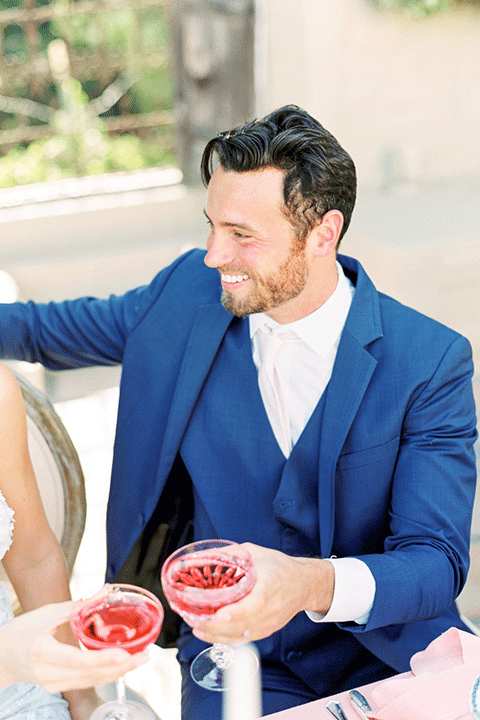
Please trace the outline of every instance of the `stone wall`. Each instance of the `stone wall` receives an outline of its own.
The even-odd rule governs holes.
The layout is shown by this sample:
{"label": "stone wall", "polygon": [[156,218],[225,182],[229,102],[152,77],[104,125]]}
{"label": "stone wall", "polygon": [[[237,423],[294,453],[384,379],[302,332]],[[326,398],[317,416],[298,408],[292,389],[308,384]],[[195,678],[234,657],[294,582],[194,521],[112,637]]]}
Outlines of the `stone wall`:
{"label": "stone wall", "polygon": [[462,5],[422,20],[414,20],[397,13],[378,12],[369,0],[259,0],[262,17],[266,18],[268,49],[263,79],[258,86],[258,112],[263,113],[286,103],[296,102],[317,117],[344,145],[356,161],[360,182],[375,187],[389,187],[398,182],[437,179],[455,176],[473,176],[480,172],[480,135],[478,128],[480,113],[480,7]]}

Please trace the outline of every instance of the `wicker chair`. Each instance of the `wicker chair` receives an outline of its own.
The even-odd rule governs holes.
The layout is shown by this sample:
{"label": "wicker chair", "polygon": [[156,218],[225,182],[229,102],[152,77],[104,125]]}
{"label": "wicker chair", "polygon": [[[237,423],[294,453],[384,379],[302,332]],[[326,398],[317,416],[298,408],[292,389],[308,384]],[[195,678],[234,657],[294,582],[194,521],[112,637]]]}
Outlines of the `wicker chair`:
{"label": "wicker chair", "polygon": [[[29,451],[47,518],[61,546],[66,558],[69,574],[71,575],[84,530],[86,514],[86,503],[84,478],[78,455],[65,427],[48,398],[40,391],[16,373],[17,379],[21,388],[27,416]],[[17,614],[20,609],[17,601],[14,599],[14,610]],[[1,567],[1,580],[9,581]]]}

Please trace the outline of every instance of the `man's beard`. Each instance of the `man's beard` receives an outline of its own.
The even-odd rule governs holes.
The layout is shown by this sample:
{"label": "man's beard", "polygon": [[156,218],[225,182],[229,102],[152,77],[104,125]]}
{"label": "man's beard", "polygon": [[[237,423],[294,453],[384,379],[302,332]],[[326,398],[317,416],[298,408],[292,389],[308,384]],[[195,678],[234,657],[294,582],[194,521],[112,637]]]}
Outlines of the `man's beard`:
{"label": "man's beard", "polygon": [[268,311],[298,296],[304,288],[308,277],[308,270],[305,257],[304,247],[294,247],[286,261],[270,276],[264,279],[250,274],[250,281],[254,286],[247,298],[237,298],[234,293],[223,290],[221,300],[223,307],[229,312],[236,316],[243,317],[256,313]]}

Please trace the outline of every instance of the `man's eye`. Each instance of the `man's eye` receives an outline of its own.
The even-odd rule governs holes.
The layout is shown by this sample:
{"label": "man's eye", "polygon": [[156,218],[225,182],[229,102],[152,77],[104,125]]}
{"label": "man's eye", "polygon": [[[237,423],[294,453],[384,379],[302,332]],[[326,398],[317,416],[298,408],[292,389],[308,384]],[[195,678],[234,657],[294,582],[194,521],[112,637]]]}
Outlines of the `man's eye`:
{"label": "man's eye", "polygon": [[238,239],[244,240],[248,239],[249,236],[245,234],[238,231],[234,231],[234,236]]}

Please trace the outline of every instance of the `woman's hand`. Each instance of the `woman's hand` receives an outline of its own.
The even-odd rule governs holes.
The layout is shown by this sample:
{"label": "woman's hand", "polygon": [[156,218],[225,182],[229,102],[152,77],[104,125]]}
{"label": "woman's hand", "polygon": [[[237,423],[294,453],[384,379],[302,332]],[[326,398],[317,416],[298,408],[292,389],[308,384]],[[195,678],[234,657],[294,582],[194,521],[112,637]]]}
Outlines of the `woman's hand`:
{"label": "woman's hand", "polygon": [[108,649],[96,651],[84,651],[77,647],[60,642],[54,636],[57,629],[68,621],[74,602],[67,602],[50,604],[23,614],[0,628],[0,687],[19,681],[24,681],[39,685],[51,692],[60,692],[83,688],[88,688],[110,682],[147,661],[149,656],[145,652],[132,655],[121,649]]}

